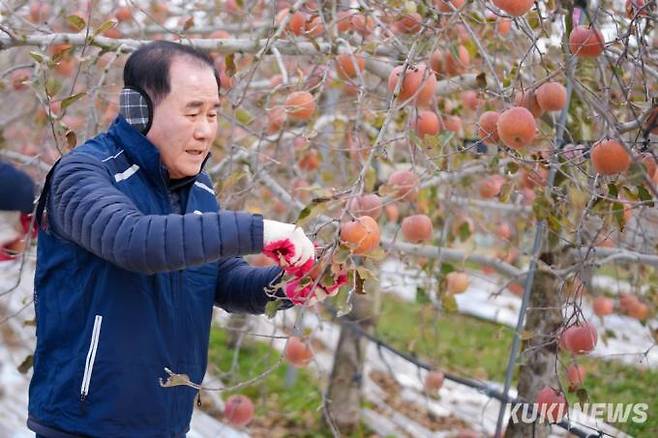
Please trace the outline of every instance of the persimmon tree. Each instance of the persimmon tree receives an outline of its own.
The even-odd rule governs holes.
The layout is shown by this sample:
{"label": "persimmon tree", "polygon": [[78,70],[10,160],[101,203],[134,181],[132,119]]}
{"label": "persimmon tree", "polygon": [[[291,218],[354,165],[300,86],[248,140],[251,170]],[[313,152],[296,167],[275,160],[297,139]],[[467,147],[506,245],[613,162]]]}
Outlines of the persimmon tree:
{"label": "persimmon tree", "polygon": [[[221,77],[222,109],[210,167],[221,203],[301,225],[318,245],[315,268],[283,278],[280,285],[297,306],[298,318],[328,302],[340,317],[357,320],[368,330],[376,322],[379,267],[387,256],[421,268],[437,316],[457,310],[455,295],[469,288],[469,272],[479,266],[487,278],[522,296],[521,312],[504,387],[509,389],[511,373],[520,363],[519,396],[527,401],[564,400],[564,393],[583,379],[577,358],[595,348],[596,337],[581,308],[592,300],[597,317],[619,312],[648,322],[656,309],[656,180],[655,136],[658,132],[658,36],[655,29],[655,1],[601,2],[595,5],[566,1],[486,0],[273,2],[258,0],[199,1],[192,3],[3,1],[0,23],[0,73],[4,108],[0,121],[3,156],[24,165],[40,180],[57,157],[104,129],[116,115],[122,68],[128,54],[144,42],[166,38],[210,52]],[[327,395],[327,420],[334,432],[349,430],[358,422],[359,384],[343,384],[362,368],[364,342],[343,327]],[[620,296],[607,295],[591,286],[592,274],[610,264],[630,278],[630,289]],[[305,366],[313,355],[298,326],[283,355],[295,366]],[[440,387],[444,376],[437,369],[425,382],[428,391]],[[509,424],[508,436],[529,436],[527,425]],[[477,236],[491,236],[494,245],[480,244]],[[252,417],[249,406],[236,422]],[[254,264],[270,263],[265,257],[255,257]],[[276,302],[267,308],[270,316],[277,312]],[[547,429],[538,426],[535,433],[546,437]]]}

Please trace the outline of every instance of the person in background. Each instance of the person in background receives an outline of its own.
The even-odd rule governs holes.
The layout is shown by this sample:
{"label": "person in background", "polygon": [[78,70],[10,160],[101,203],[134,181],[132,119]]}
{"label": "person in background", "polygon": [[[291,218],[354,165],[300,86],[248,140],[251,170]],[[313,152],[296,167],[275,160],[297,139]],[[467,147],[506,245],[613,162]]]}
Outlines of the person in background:
{"label": "person in background", "polygon": [[28,233],[35,197],[35,185],[31,177],[26,173],[18,169],[8,162],[0,161],[0,261],[13,260],[25,249],[25,238]]}

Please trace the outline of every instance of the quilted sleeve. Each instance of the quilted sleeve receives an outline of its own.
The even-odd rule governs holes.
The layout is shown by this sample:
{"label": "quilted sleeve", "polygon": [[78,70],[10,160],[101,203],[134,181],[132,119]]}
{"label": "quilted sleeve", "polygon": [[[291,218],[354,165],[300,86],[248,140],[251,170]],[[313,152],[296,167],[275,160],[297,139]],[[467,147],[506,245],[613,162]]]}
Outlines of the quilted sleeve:
{"label": "quilted sleeve", "polygon": [[101,162],[89,155],[74,152],[64,157],[54,171],[48,199],[48,221],[53,230],[62,237],[74,242],[94,254],[126,270],[151,274],[182,269],[215,261],[221,258],[260,252],[263,244],[263,216],[224,210],[217,213],[152,215],[143,214],[127,196],[113,185],[111,176]]}
{"label": "quilted sleeve", "polygon": [[231,257],[220,261],[218,268],[219,272],[215,295],[215,305],[231,313],[264,314],[267,302],[274,300],[281,300],[280,308],[284,309],[292,307],[293,303],[286,299],[284,292],[280,289],[268,293],[269,286],[276,284],[282,275],[282,270],[279,266],[261,267],[252,267],[241,257]]}

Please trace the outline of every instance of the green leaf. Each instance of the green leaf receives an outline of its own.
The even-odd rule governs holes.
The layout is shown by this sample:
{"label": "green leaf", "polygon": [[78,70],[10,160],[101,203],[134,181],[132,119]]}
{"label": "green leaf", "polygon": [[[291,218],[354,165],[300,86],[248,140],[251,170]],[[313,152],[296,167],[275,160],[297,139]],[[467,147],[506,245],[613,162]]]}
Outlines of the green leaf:
{"label": "green leaf", "polygon": [[236,72],[235,57],[234,53],[232,53],[225,56],[225,58],[226,74],[230,77],[234,76]]}
{"label": "green leaf", "polygon": [[626,198],[632,201],[638,201],[639,199],[637,195],[629,188],[626,186],[622,186],[622,190]]}
{"label": "green leaf", "polygon": [[45,59],[45,58],[40,52],[34,51],[30,51],[29,54],[37,63],[43,63]]}
{"label": "green leaf", "polygon": [[76,101],[82,97],[86,95],[86,92],[81,92],[76,94],[69,96],[61,101],[61,109],[64,110]]}
{"label": "green leaf", "polygon": [[349,248],[343,244],[340,244],[334,253],[332,258],[333,262],[338,264],[342,264],[346,263],[349,258],[351,254],[351,252]]}
{"label": "green leaf", "polygon": [[612,202],[612,209],[614,217],[619,227],[620,231],[623,231],[625,224],[624,211],[624,207],[622,203],[620,202],[614,201],[616,202]]}
{"label": "green leaf", "polygon": [[458,310],[458,306],[455,298],[454,295],[446,293],[442,295],[441,301],[443,310],[447,313],[456,313]]}
{"label": "green leaf", "polygon": [[66,17],[66,19],[67,23],[77,32],[79,32],[85,28],[86,24],[85,20],[81,17],[77,15],[70,15]]}
{"label": "green leaf", "polygon": [[366,172],[364,184],[365,184],[365,190],[368,192],[373,192],[377,181],[377,176],[376,171],[375,169],[371,167]]}
{"label": "green leaf", "polygon": [[508,181],[504,183],[498,196],[499,201],[502,203],[506,203],[508,202],[513,191],[513,187],[511,182]]}
{"label": "green leaf", "polygon": [[375,277],[374,273],[365,267],[363,266],[359,266],[355,269],[358,275],[361,279],[365,281],[366,280],[371,279]]}
{"label": "green leaf", "polygon": [[265,308],[265,310],[264,314],[270,319],[272,319],[276,314],[282,302],[283,301],[277,300],[267,301]]}
{"label": "green leaf", "polygon": [[528,23],[533,30],[538,28],[541,24],[538,13],[535,11],[531,11],[526,14],[526,18],[528,22]]}
{"label": "green leaf", "polygon": [[417,286],[419,287],[416,287],[416,303],[419,304],[427,304],[431,303],[431,302],[427,293],[425,289],[421,287]]}
{"label": "green leaf", "polygon": [[377,114],[372,121],[372,126],[378,129],[381,129],[385,120],[385,118],[383,115],[379,114]]}
{"label": "green leaf", "polygon": [[425,135],[422,140],[422,143],[425,148],[429,150],[437,150],[441,144],[439,134],[435,134],[437,135]]}
{"label": "green leaf", "polygon": [[377,261],[383,261],[387,256],[387,255],[384,249],[380,247],[377,248],[371,251],[366,255],[367,259],[371,259]]}
{"label": "green leaf", "polygon": [[295,222],[298,226],[303,227],[311,220],[315,217],[323,213],[326,209],[326,203],[311,203],[304,208],[300,213],[296,221]]}
{"label": "green leaf", "polygon": [[442,275],[445,275],[451,272],[456,271],[456,269],[454,265],[450,263],[445,262],[441,264],[440,271]]}
{"label": "green leaf", "polygon": [[618,190],[617,186],[613,183],[609,183],[608,186],[608,193],[609,197],[616,198],[618,197]]}
{"label": "green leaf", "polygon": [[579,388],[576,392],[577,397],[581,405],[589,402],[589,396],[587,390],[583,388]]}
{"label": "green leaf", "polygon": [[465,220],[460,226],[458,230],[459,239],[463,242],[467,240],[468,240],[471,235],[471,231],[469,223]]}
{"label": "green leaf", "polygon": [[55,78],[54,76],[51,76],[47,78],[46,82],[45,87],[47,91],[48,95],[53,96],[58,94],[62,87],[62,83]]}
{"label": "green leaf", "polygon": [[442,132],[438,134],[439,141],[441,145],[448,145],[455,135],[455,133],[451,131],[442,131]]}
{"label": "green leaf", "polygon": [[118,23],[119,22],[115,19],[109,19],[111,20],[107,20],[100,25],[96,29],[93,34],[94,37],[103,33],[110,29],[114,28]]}
{"label": "green leaf", "polygon": [[552,203],[550,199],[543,193],[538,194],[532,206],[533,212],[538,220],[546,219],[552,210]]}
{"label": "green leaf", "polygon": [[633,162],[627,172],[626,179],[629,182],[634,185],[640,185],[644,180],[645,167],[641,163]]}
{"label": "green leaf", "polygon": [[508,172],[512,174],[516,174],[520,167],[519,166],[516,162],[512,161],[508,163],[506,167]]}
{"label": "green leaf", "polygon": [[518,67],[519,69],[518,63],[514,63],[508,75],[506,75],[503,79],[503,83],[504,87],[509,87],[511,84],[512,80],[516,79],[516,76],[518,72]]}
{"label": "green leaf", "polygon": [[638,188],[638,198],[643,202],[647,202],[646,206],[653,207],[654,205],[653,198],[651,194],[646,188],[644,185],[639,185]]}
{"label": "green leaf", "polygon": [[553,250],[556,249],[560,242],[560,237],[559,233],[556,233],[551,230],[549,230],[547,237],[547,238],[549,249]]}
{"label": "green leaf", "polygon": [[246,110],[240,107],[238,109],[237,107],[235,114],[236,118],[240,124],[245,125],[247,126],[251,124],[254,120],[253,116]]}
{"label": "green leaf", "polygon": [[31,354],[27,356],[17,368],[20,373],[22,374],[26,374],[33,365],[33,355]]}

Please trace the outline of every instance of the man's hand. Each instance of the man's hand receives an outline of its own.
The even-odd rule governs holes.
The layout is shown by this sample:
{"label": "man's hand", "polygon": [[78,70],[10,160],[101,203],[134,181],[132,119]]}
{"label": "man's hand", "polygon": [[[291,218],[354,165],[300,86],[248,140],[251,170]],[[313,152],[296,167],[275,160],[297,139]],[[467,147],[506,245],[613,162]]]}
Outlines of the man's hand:
{"label": "man's hand", "polygon": [[306,272],[312,267],[315,257],[315,249],[313,244],[304,233],[303,229],[293,224],[284,223],[270,220],[263,220],[264,246],[262,252],[266,255],[274,260],[287,271],[301,269]]}

